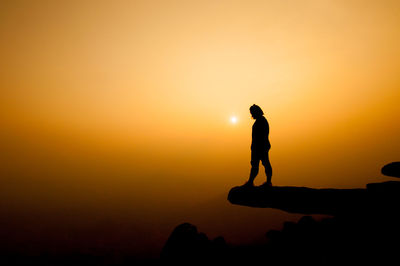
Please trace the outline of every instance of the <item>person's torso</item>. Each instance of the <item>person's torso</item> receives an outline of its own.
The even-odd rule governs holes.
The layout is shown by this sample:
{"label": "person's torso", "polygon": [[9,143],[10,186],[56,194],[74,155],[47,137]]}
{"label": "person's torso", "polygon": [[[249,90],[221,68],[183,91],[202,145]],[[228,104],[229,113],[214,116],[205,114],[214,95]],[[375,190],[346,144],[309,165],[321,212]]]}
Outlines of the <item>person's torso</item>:
{"label": "person's torso", "polygon": [[266,150],[270,149],[271,146],[268,138],[269,136],[269,126],[268,122],[264,116],[262,116],[255,121],[252,128],[252,142],[251,149],[254,150]]}

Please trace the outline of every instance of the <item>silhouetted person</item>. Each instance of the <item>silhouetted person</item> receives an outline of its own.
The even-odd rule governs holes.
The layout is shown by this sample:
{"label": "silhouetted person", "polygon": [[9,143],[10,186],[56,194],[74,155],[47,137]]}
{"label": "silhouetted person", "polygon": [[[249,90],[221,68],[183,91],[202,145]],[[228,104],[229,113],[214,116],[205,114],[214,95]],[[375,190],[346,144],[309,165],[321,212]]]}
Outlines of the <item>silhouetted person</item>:
{"label": "silhouetted person", "polygon": [[245,185],[253,186],[254,180],[258,173],[259,169],[259,165],[260,159],[265,169],[267,180],[262,186],[272,186],[271,180],[272,176],[272,168],[270,163],[268,154],[271,147],[268,137],[269,135],[269,125],[267,120],[264,116],[262,109],[257,105],[253,104],[250,108],[250,112],[255,121],[252,127],[252,133],[251,156],[251,168],[250,175],[249,179]]}

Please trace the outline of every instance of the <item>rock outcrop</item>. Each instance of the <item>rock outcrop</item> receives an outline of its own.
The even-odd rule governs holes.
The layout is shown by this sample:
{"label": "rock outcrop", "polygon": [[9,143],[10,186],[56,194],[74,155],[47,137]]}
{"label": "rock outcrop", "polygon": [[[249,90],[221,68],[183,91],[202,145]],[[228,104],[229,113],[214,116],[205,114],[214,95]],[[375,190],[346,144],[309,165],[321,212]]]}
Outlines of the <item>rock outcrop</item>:
{"label": "rock outcrop", "polygon": [[350,189],[335,189],[331,188],[323,189],[318,189],[303,187],[255,187],[241,186],[232,188],[228,195],[228,200],[233,204],[263,208],[273,208],[292,213],[309,214],[325,214],[332,215],[363,212],[372,208],[388,208],[399,209],[396,199],[400,193],[400,182],[396,181],[388,181],[388,182],[368,184],[366,188]]}
{"label": "rock outcrop", "polygon": [[393,177],[397,177],[400,178],[400,162],[393,162],[384,166],[381,170],[382,174],[385,175]]}
{"label": "rock outcrop", "polygon": [[[210,264],[217,261],[229,265],[247,265],[251,264],[276,265],[327,265],[349,264],[360,265],[369,264],[388,265],[395,264],[398,259],[398,255],[400,232],[399,200],[400,190],[400,182],[396,181],[367,184],[366,188],[348,189],[318,189],[303,187],[254,187],[242,186],[231,188],[227,199],[233,204],[263,208],[273,208],[293,213],[307,214],[326,214],[331,216],[318,221],[314,220],[311,216],[304,216],[297,223],[291,222],[285,222],[282,230],[271,230],[266,233],[267,241],[262,244],[235,246],[225,245],[215,246],[206,236],[198,232],[194,226],[186,224],[178,226],[174,231],[165,246],[163,259],[175,262]],[[382,172],[396,177],[396,164],[391,164],[382,168]]]}
{"label": "rock outcrop", "polygon": [[191,265],[204,262],[221,257],[225,257],[224,253],[227,248],[225,241],[222,237],[218,237],[213,240],[209,240],[207,236],[203,233],[199,232],[195,226],[189,223],[184,223],[179,225],[173,230],[164,247],[161,254],[161,258],[164,262],[175,263],[187,263],[187,265]]}

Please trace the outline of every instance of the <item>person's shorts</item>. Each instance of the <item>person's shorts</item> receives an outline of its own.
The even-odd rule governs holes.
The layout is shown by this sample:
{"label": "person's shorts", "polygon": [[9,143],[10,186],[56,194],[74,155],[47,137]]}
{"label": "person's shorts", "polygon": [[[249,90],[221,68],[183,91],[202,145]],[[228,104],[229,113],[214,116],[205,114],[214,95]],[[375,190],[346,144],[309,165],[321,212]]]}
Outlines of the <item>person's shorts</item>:
{"label": "person's shorts", "polygon": [[268,163],[269,163],[269,154],[268,156],[269,150],[255,151],[252,150],[251,155],[251,165],[254,166],[259,166],[259,165],[260,160],[264,166],[265,165]]}

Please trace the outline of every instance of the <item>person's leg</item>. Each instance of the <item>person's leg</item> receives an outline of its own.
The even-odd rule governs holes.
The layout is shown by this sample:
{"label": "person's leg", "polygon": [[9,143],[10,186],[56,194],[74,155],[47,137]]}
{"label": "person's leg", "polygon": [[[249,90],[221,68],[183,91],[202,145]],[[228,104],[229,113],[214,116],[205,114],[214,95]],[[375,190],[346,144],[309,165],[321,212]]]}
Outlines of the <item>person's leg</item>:
{"label": "person's leg", "polygon": [[272,167],[269,160],[269,157],[268,150],[265,155],[264,157],[263,155],[262,163],[265,168],[265,171],[267,179],[267,183],[271,184],[272,174]]}
{"label": "person's leg", "polygon": [[260,159],[258,155],[257,154],[252,152],[251,157],[251,167],[250,176],[248,182],[248,183],[253,184],[254,180],[257,175],[259,171],[259,163]]}
{"label": "person's leg", "polygon": [[253,163],[253,161],[251,165],[252,165],[250,173],[249,181],[252,185],[254,181],[254,180],[257,175],[259,171],[259,160],[257,163]]}

